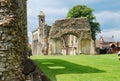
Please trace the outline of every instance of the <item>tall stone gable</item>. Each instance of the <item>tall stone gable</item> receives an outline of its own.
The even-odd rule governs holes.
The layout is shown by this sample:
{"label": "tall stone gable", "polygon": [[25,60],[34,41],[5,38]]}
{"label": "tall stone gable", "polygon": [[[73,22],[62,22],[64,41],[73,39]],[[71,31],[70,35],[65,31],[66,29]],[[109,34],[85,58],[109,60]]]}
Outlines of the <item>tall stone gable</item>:
{"label": "tall stone gable", "polygon": [[26,0],[0,0],[0,81],[25,81],[25,78],[23,74],[22,75],[21,65],[22,61],[26,58],[27,50],[28,37],[27,36],[27,24],[26,7]]}
{"label": "tall stone gable", "polygon": [[49,52],[47,53],[52,54],[62,54],[62,51],[69,51],[64,53],[67,53],[65,54],[70,53],[68,52],[72,50],[70,48],[67,44],[64,50],[62,49],[63,41],[67,41],[64,39],[65,40],[61,39],[66,35],[73,35],[77,37],[78,44],[77,45],[77,54],[93,54],[95,53],[94,46],[94,41],[92,40],[91,33],[90,25],[88,19],[84,17],[80,18],[71,18],[67,19],[57,20],[55,22],[51,28],[49,36]]}
{"label": "tall stone gable", "polygon": [[47,55],[48,53],[48,38],[49,34],[50,26],[46,25],[45,22],[45,15],[42,10],[41,12],[40,10],[40,12],[38,16],[38,22],[39,20],[38,24],[39,23],[37,28],[33,31],[32,32],[32,51],[33,55]]}

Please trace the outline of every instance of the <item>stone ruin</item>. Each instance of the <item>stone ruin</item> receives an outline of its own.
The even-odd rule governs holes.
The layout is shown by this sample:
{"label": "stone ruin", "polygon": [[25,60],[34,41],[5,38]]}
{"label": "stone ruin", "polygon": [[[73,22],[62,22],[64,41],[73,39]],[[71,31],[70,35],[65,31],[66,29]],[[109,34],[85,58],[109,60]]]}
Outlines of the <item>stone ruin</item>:
{"label": "stone ruin", "polygon": [[59,20],[56,20],[54,24],[52,25],[49,36],[49,48],[48,53],[51,54],[65,54],[65,55],[69,54],[73,55],[82,54],[95,54],[95,51],[94,42],[91,36],[91,31],[89,22],[87,18],[83,17],[79,18],[71,18]]}
{"label": "stone ruin", "polygon": [[56,20],[54,24],[51,26],[46,25],[45,20],[45,14],[41,11],[39,15],[38,16],[39,21],[39,25],[32,33],[32,51],[33,55],[71,55],[88,54],[95,54],[95,50],[94,41],[91,36],[91,29],[90,24],[87,18],[86,17],[76,18],[71,18],[59,20]]}
{"label": "stone ruin", "polygon": [[41,12],[40,10],[39,16],[38,14],[38,19],[39,23],[38,21],[38,27],[34,30],[32,32],[32,54],[35,55],[47,55],[48,53],[48,43],[49,31],[51,27],[52,26],[48,26],[45,22],[45,15],[42,10]]}

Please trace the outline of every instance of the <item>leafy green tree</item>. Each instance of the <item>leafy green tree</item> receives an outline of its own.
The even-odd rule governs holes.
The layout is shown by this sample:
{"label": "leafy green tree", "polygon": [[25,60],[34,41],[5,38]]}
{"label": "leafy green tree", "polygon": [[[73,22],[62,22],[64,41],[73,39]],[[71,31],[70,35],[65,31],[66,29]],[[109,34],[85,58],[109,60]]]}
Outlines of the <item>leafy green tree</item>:
{"label": "leafy green tree", "polygon": [[100,24],[94,20],[96,20],[96,19],[94,15],[92,14],[93,10],[90,8],[84,5],[77,5],[75,6],[69,10],[68,15],[67,13],[67,18],[76,18],[83,17],[87,17],[90,23],[91,27],[92,35],[92,37],[95,41],[96,37],[96,35],[98,32],[99,34],[101,30],[100,29]]}

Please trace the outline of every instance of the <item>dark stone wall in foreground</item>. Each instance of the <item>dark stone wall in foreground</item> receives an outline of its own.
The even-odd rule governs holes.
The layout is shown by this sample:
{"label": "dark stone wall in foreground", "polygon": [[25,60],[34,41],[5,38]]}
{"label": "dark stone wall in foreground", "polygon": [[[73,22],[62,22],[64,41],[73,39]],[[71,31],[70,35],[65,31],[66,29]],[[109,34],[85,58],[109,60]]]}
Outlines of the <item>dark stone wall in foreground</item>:
{"label": "dark stone wall in foreground", "polygon": [[27,49],[27,44],[28,40],[27,35],[27,24],[26,7],[26,0],[0,0],[0,81],[25,81],[25,78],[23,74],[22,73],[22,68],[21,64],[24,59],[26,59]]}

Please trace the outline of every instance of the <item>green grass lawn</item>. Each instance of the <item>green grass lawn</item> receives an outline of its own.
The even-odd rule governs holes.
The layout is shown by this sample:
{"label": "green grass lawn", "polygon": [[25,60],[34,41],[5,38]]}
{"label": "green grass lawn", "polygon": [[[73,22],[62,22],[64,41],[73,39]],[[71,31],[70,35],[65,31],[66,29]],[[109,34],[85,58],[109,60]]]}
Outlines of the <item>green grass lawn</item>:
{"label": "green grass lawn", "polygon": [[116,54],[107,54],[105,55],[85,55],[69,56],[33,56],[31,57],[32,59],[39,68],[46,74],[48,78],[50,78],[51,81],[120,81],[120,61],[118,59]]}

